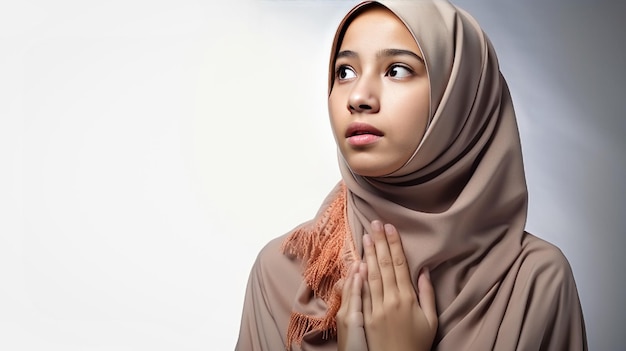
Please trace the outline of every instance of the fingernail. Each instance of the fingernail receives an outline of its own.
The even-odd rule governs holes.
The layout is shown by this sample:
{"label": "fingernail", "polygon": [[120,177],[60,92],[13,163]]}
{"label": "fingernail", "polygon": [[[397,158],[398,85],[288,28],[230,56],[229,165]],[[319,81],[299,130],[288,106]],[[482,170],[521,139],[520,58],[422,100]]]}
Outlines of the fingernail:
{"label": "fingernail", "polygon": [[373,230],[376,231],[382,231],[383,229],[382,222],[378,221],[379,220],[374,220],[371,224]]}
{"label": "fingernail", "polygon": [[387,235],[391,235],[394,228],[393,227],[391,224],[385,224],[384,226],[385,234]]}
{"label": "fingernail", "polygon": [[372,245],[372,241],[370,235],[368,234],[364,234],[363,238],[363,242],[364,246],[370,246]]}
{"label": "fingernail", "polygon": [[429,269],[426,266],[424,269],[424,273],[427,278],[430,281],[431,280],[430,275]]}

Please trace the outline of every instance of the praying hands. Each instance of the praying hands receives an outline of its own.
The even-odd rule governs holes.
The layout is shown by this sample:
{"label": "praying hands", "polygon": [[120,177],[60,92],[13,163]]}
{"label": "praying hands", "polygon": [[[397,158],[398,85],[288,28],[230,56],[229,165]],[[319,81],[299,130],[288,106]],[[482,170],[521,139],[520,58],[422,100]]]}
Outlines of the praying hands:
{"label": "praying hands", "polygon": [[350,269],[342,290],[342,300],[340,309],[337,314],[338,336],[338,350],[343,351],[383,351],[388,350],[401,351],[430,350],[438,325],[434,292],[430,279],[428,270],[422,270],[419,275],[417,285],[418,293],[414,291],[400,237],[395,227],[389,223],[384,225],[379,221],[373,221],[371,227],[373,233],[363,235],[364,262],[356,262]]}

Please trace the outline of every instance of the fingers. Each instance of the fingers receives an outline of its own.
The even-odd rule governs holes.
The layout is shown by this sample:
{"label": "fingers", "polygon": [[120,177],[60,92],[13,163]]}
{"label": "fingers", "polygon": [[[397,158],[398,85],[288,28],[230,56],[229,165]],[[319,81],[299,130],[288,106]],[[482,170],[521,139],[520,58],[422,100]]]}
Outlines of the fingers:
{"label": "fingers", "polygon": [[345,316],[352,308],[351,303],[355,272],[358,272],[359,263],[356,262],[350,266],[347,277],[345,278],[341,292],[341,305],[337,315]]}
{"label": "fingers", "polygon": [[374,220],[371,225],[371,235],[366,234],[363,239],[365,258],[368,270],[368,282],[374,306],[376,306],[382,303],[386,289],[388,294],[391,294],[397,290],[396,281],[391,256],[385,235],[383,226],[380,221]]}
{"label": "fingers", "polygon": [[393,261],[385,229],[388,225],[383,226],[382,222],[378,221],[372,221],[372,238],[374,242],[374,246],[383,286],[390,289],[394,289],[397,287],[396,282],[396,278]]}
{"label": "fingers", "polygon": [[367,285],[369,294],[369,298],[371,300],[371,305],[379,304],[382,303],[383,291],[381,276],[377,260],[373,242],[370,235],[365,234],[363,238],[364,253],[367,270]]}
{"label": "fingers", "polygon": [[367,350],[366,340],[364,326],[364,316],[362,312],[361,297],[361,292],[363,281],[363,276],[360,272],[361,262],[355,262],[349,269],[348,274],[341,289],[342,294],[341,299],[341,305],[337,315],[337,349],[341,351],[354,351]]}
{"label": "fingers", "polygon": [[364,282],[366,279],[366,264],[357,260],[350,266],[348,273],[341,288],[341,305],[338,314],[345,316],[350,316],[352,312],[362,312],[362,291]]}
{"label": "fingers", "polygon": [[413,287],[407,262],[400,237],[395,226],[389,224],[385,224],[384,229],[391,257],[391,259],[397,285],[400,291],[413,291]]}
{"label": "fingers", "polygon": [[362,303],[363,315],[366,320],[370,318],[372,311],[372,303],[371,292],[367,278],[368,274],[367,269],[367,264],[364,262],[360,264],[359,275],[361,276],[362,284]]}
{"label": "fingers", "polygon": [[418,297],[421,308],[431,328],[431,329],[435,330],[438,325],[438,319],[436,309],[435,295],[433,287],[430,278],[430,274],[428,268],[424,268],[420,273],[418,277]]}
{"label": "fingers", "polygon": [[364,325],[364,320],[362,312],[362,303],[361,292],[363,281],[362,277],[358,273],[353,276],[351,280],[352,282],[350,292],[350,303],[348,306],[348,311],[350,315],[354,320],[355,325],[361,327]]}
{"label": "fingers", "polygon": [[389,224],[382,225],[380,221],[374,220],[371,226],[371,235],[365,235],[363,239],[364,245],[365,260],[368,266],[368,282],[370,286],[373,298],[376,301],[384,299],[385,294],[395,294],[399,292],[413,291],[413,287],[407,262],[400,236],[397,230],[393,225]]}

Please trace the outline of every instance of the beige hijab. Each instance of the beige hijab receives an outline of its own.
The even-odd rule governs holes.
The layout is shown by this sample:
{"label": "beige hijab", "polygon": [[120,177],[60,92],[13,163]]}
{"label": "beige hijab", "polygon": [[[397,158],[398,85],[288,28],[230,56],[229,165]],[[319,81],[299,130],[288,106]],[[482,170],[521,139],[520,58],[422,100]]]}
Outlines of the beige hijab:
{"label": "beige hijab", "polygon": [[[353,174],[340,156],[340,167],[343,180],[349,189],[348,206],[349,225],[359,248],[362,235],[369,230],[369,223],[376,218],[394,224],[401,234],[415,282],[421,267],[429,267],[436,285],[437,303],[444,333],[449,320],[466,315],[504,278],[520,252],[527,211],[527,193],[519,137],[512,102],[491,44],[475,20],[466,13],[446,1],[381,1],[383,5],[396,14],[411,31],[423,53],[431,87],[431,121],[424,137],[411,159],[400,169],[386,177],[368,178]],[[333,48],[332,65],[346,24],[367,2],[356,7],[346,18],[337,33]]]}
{"label": "beige hijab", "polygon": [[[424,56],[431,87],[431,112],[429,126],[420,144],[407,164],[388,176],[376,178],[363,177],[353,173],[340,154],[339,163],[343,181],[329,196],[315,220],[300,227],[284,242],[283,250],[291,257],[296,256],[304,261],[304,277],[294,299],[287,343],[303,349],[313,349],[334,334],[334,316],[338,307],[336,284],[351,261],[359,259],[362,252],[362,236],[369,231],[370,222],[375,219],[394,224],[401,235],[412,278],[416,282],[421,267],[429,267],[436,294],[439,326],[433,349],[444,350],[587,349],[580,307],[569,265],[556,248],[524,232],[527,210],[527,193],[518,131],[510,95],[500,71],[493,47],[475,20],[464,11],[443,0],[377,1],[397,15],[412,33]],[[367,1],[350,10],[338,28],[331,53],[329,85],[332,89],[334,60],[346,28],[354,17],[373,2]]]}

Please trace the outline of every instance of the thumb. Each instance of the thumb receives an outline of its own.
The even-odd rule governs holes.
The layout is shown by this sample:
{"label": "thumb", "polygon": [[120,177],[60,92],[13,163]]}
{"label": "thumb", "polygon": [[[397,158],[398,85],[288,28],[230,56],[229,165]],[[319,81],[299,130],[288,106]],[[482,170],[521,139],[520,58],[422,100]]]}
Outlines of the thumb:
{"label": "thumb", "polygon": [[423,268],[418,277],[418,297],[421,309],[422,309],[431,329],[436,330],[438,325],[438,318],[436,310],[435,295],[433,287],[430,278],[430,274],[428,268]]}

